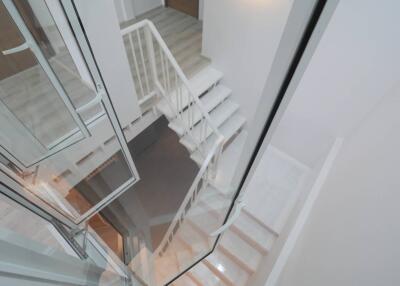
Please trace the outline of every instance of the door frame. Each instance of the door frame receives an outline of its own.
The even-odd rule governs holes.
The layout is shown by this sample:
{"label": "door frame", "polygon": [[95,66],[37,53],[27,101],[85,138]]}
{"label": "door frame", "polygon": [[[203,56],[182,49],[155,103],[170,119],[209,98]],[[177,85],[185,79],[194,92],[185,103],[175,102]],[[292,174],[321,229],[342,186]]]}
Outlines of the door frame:
{"label": "door frame", "polygon": [[[13,190],[18,190],[18,193],[24,197],[47,210],[51,209],[50,213],[55,217],[63,224],[73,229],[81,229],[84,222],[88,220],[129,189],[140,180],[139,175],[129,150],[126,139],[112,103],[109,97],[107,90],[91,50],[91,48],[81,24],[79,17],[74,5],[73,0],[61,1],[66,18],[76,39],[84,60],[92,77],[96,91],[96,96],[94,101],[102,103],[120,147],[123,156],[131,174],[131,178],[126,181],[120,186],[97,203],[89,210],[77,218],[70,217],[59,209],[51,206],[42,199],[38,197],[26,186],[24,181],[15,174],[6,166],[0,163],[0,174],[9,178],[14,184]],[[24,29],[24,36],[26,40],[34,43],[29,32],[24,24],[21,16],[11,0],[0,0],[2,1],[14,20],[17,20],[17,27]],[[40,64],[46,65],[55,78],[54,80],[58,81],[58,79],[52,70],[37,44],[32,44],[32,49],[42,58]],[[94,102],[89,102],[84,107],[88,105],[91,106]],[[78,113],[74,108],[71,102],[71,108]],[[70,100],[65,92],[66,100]],[[83,123],[85,129],[87,130],[87,126]],[[58,82],[62,88],[62,84]]]}
{"label": "door frame", "polygon": [[[29,29],[25,21],[17,7],[12,0],[2,0],[4,6],[25,41],[23,44],[18,47],[4,51],[3,54],[8,54],[17,53],[23,50],[30,50],[36,59],[64,104],[75,123],[82,134],[84,139],[90,137],[91,135],[88,128],[82,119],[78,111],[74,106],[72,102],[60,81],[50,65],[44,53],[37,42],[34,36]],[[74,134],[65,138],[53,146],[42,146],[48,150],[46,154],[30,164],[25,164],[13,154],[9,159],[20,168],[30,168],[44,159],[60,151],[68,146],[81,140],[81,138],[76,138],[71,143],[68,139],[73,138]],[[5,149],[7,154],[12,154],[5,147],[1,146],[4,151]],[[25,129],[27,134],[31,134],[29,130]],[[32,142],[36,143],[37,139]]]}
{"label": "door frame", "polygon": [[[192,15],[186,13],[182,11],[176,9],[176,10],[181,12],[185,14],[196,18],[197,19],[201,19],[201,1],[204,1],[202,0],[197,0],[198,2],[197,13],[196,17]],[[170,0],[163,0],[163,5],[166,7],[171,7],[168,4]]]}

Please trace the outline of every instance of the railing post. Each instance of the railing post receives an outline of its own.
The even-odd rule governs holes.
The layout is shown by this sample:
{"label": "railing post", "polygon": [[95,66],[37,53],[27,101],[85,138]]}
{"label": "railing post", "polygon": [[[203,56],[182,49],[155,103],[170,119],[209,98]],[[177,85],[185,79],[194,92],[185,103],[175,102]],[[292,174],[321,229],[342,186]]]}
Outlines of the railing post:
{"label": "railing post", "polygon": [[153,81],[154,89],[156,86],[157,81],[158,83],[158,75],[156,62],[154,45],[153,44],[153,39],[151,31],[149,26],[147,24],[144,28],[145,37],[147,53],[148,53],[149,57],[151,72],[153,77]]}

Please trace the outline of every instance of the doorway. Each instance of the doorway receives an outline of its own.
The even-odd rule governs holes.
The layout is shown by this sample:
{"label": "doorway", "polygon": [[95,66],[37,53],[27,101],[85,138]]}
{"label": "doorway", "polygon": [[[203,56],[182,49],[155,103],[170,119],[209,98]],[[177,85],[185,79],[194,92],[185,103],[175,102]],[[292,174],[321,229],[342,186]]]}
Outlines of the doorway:
{"label": "doorway", "polygon": [[196,18],[199,18],[199,0],[167,0],[166,2],[166,6],[177,10],[187,14]]}

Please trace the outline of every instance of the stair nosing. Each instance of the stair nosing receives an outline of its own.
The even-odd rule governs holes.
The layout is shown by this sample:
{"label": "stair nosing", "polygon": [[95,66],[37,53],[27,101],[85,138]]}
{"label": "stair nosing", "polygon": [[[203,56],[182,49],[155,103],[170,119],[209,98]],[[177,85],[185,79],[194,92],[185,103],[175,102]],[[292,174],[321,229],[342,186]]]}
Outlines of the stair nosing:
{"label": "stair nosing", "polygon": [[[224,100],[225,104],[229,103],[230,107],[224,107],[222,103],[210,113],[210,116],[212,121],[216,126],[218,128],[221,126],[231,118],[239,110],[239,106],[238,104],[234,102],[229,100]],[[189,151],[190,153],[194,152],[197,148],[197,146],[194,146],[193,142],[191,142],[190,135],[185,135],[180,139],[180,143],[184,145]],[[225,114],[219,118],[214,118],[216,117],[218,112],[217,109],[224,109],[222,108],[226,108]],[[207,133],[204,139],[201,143],[206,142],[207,140],[213,133],[211,130],[208,135]],[[199,125],[196,125],[193,129],[200,128],[202,127],[196,127]]]}
{"label": "stair nosing", "polygon": [[[204,104],[205,110],[209,113],[211,112],[221,104],[228,98],[229,98],[232,92],[230,89],[222,85],[218,85],[218,86],[214,88],[201,97],[201,100]],[[171,129],[175,131],[179,136],[183,136],[184,135],[184,131],[183,127],[179,124],[179,119],[173,119],[168,125]],[[200,119],[200,118],[195,118],[193,122],[198,123]],[[210,97],[209,102],[204,103],[204,100],[209,97]],[[217,97],[217,96],[221,97],[217,100],[213,100],[213,98]],[[186,112],[188,111],[184,111],[184,113]]]}

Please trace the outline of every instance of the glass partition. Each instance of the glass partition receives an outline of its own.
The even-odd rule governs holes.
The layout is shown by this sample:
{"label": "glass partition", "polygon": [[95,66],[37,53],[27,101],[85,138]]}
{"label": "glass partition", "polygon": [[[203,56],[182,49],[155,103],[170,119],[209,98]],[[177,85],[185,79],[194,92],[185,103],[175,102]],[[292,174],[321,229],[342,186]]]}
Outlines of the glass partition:
{"label": "glass partition", "polygon": [[[60,7],[58,17],[54,18],[45,1],[0,1],[1,22],[0,39],[0,150],[2,169],[28,189],[34,195],[77,224],[86,219],[137,181],[136,170],[128,150],[124,148],[125,140],[121,135],[121,130],[108,100],[105,91],[95,87],[93,80],[67,21]],[[106,167],[118,163],[118,174],[112,174],[104,171]]]}
{"label": "glass partition", "polygon": [[[126,21],[119,28],[115,2],[101,1],[94,6],[83,0],[62,0],[60,8],[49,10],[51,1],[30,2],[2,0],[5,5],[4,12],[25,40],[30,34],[32,46],[7,47],[4,57],[16,65],[15,57],[29,52],[33,60],[13,73],[37,70],[33,80],[21,77],[29,88],[24,88],[23,99],[32,97],[31,102],[12,105],[22,98],[13,98],[12,88],[3,98],[1,108],[1,166],[32,193],[77,224],[87,220],[87,226],[110,257],[116,257],[123,261],[140,281],[147,285],[167,285],[197,264],[223,277],[232,261],[233,253],[228,251],[221,254],[221,261],[212,259],[210,255],[224,236],[232,230],[239,239],[246,234],[246,226],[262,225],[269,243],[279,235],[274,229],[262,224],[247,210],[243,211],[243,197],[240,192],[264,133],[264,127],[268,124],[281,83],[267,72],[277,70],[282,83],[294,55],[285,49],[281,56],[281,41],[289,37],[296,50],[314,5],[302,8],[302,24],[292,20],[294,6],[279,2],[276,6],[259,3],[243,4],[229,26],[236,24],[236,16],[254,17],[252,25],[268,19],[259,33],[245,33],[240,37],[232,38],[224,23],[220,23],[221,35],[215,34],[218,30],[208,25],[207,17],[202,21],[169,7],[157,7]],[[124,81],[131,81],[130,99],[124,97],[121,105],[121,89],[108,96],[104,87],[124,73]],[[110,57],[105,62],[104,39],[116,40],[106,53],[119,64],[110,65]],[[202,43],[203,31],[215,39],[220,39],[218,49],[213,49],[207,39]],[[134,103],[141,106],[140,118],[129,116]],[[294,170],[285,170],[280,175],[284,182]],[[237,218],[243,228],[230,228]],[[268,41],[260,42],[260,33],[265,34]],[[63,20],[72,31],[63,31]],[[122,129],[118,118],[124,118]],[[119,103],[118,110],[110,101]],[[221,54],[231,56],[226,60]],[[262,253],[268,251],[260,247]],[[292,30],[294,21],[297,27]]]}

